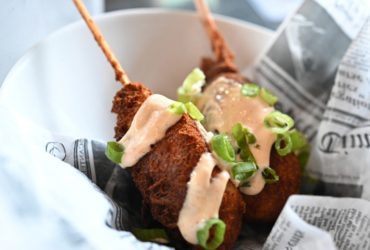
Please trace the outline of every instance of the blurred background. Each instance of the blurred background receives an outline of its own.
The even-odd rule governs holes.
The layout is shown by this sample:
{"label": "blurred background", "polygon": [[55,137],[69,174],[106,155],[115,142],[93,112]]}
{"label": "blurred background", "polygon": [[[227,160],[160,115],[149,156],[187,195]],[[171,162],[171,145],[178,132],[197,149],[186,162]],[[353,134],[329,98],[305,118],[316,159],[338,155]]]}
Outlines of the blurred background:
{"label": "blurred background", "polygon": [[[303,1],[299,0],[207,0],[213,12],[237,18],[264,26],[274,30],[290,11],[298,6]],[[108,11],[127,8],[154,7],[160,7],[180,9],[185,9],[194,10],[193,0],[105,0],[105,10]]]}
{"label": "blurred background", "polygon": [[[12,66],[28,49],[54,31],[59,28],[80,18],[73,5],[72,0],[12,0],[10,1],[3,1],[0,11],[0,86]],[[244,20],[250,22],[275,30],[285,17],[296,8],[298,7],[302,0],[208,0],[212,12]],[[192,0],[83,0],[93,15],[117,10],[133,8],[144,8],[151,7],[194,10],[194,8]]]}

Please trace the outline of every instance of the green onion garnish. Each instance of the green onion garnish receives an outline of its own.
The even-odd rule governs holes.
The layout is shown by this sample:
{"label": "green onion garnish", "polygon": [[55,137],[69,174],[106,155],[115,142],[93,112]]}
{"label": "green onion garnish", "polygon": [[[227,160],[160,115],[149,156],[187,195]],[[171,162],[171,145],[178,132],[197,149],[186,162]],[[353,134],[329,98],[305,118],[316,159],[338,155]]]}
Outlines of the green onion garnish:
{"label": "green onion garnish", "polygon": [[231,170],[232,178],[241,182],[242,183],[244,183],[248,181],[250,177],[252,177],[255,173],[257,171],[257,167],[254,162],[240,162],[233,165]]}
{"label": "green onion garnish", "polygon": [[255,159],[248,146],[245,147],[241,148],[240,149],[240,157],[243,161],[247,162],[251,162],[255,163],[256,162]]}
{"label": "green onion garnish", "polygon": [[292,152],[292,148],[293,144],[292,142],[290,133],[286,132],[287,133],[279,134],[276,141],[275,142],[275,148],[277,152],[280,156],[284,156]]}
{"label": "green onion garnish", "polygon": [[[204,223],[203,227],[197,230],[197,234],[198,244],[207,250],[212,250],[216,249],[221,245],[224,240],[224,236],[226,227],[225,223],[222,220],[214,218],[208,220]],[[210,234],[210,233],[213,228],[213,237],[209,240]]]}
{"label": "green onion garnish", "polygon": [[177,92],[178,96],[178,101],[185,103],[189,102],[190,101],[195,101],[196,97],[200,95],[201,93],[201,89],[205,82],[205,76],[203,72],[198,68],[195,68],[186,78],[183,83],[183,85],[179,88]]}
{"label": "green onion garnish", "polygon": [[240,157],[243,161],[248,162],[255,162],[255,160],[249,148],[248,144],[252,144],[256,143],[256,139],[254,135],[252,133],[251,134],[247,128],[243,127],[241,123],[236,123],[232,128],[232,135],[240,149]]}
{"label": "green onion garnish", "polygon": [[236,123],[232,128],[232,134],[237,143],[240,148],[245,146],[248,144],[252,144],[256,143],[256,138],[253,133],[249,132],[249,131],[247,128],[243,127],[241,123]]}
{"label": "green onion garnish", "polygon": [[199,110],[193,103],[189,102],[185,104],[181,102],[174,102],[168,107],[168,111],[178,115],[182,115],[186,113],[189,114],[189,115],[192,119],[200,121],[204,119],[204,117],[202,113]]}
{"label": "green onion garnish", "polygon": [[172,103],[168,108],[169,113],[170,112],[178,115],[181,115],[188,112],[187,111],[185,104],[181,102],[176,102]]}
{"label": "green onion garnish", "polygon": [[204,117],[203,115],[199,110],[192,102],[189,102],[185,104],[187,111],[191,118],[195,120],[200,121],[204,119]]}
{"label": "green onion garnish", "polygon": [[308,161],[310,153],[310,146],[305,136],[301,133],[295,130],[291,130],[293,131],[290,131],[290,136],[292,143],[292,151],[296,153],[298,157],[300,164],[300,165],[303,169],[306,165]]}
{"label": "green onion garnish", "polygon": [[294,120],[289,116],[278,111],[273,111],[265,117],[264,122],[265,126],[271,130],[273,132],[278,134],[282,134],[286,132],[291,128],[294,126]]}
{"label": "green onion garnish", "polygon": [[275,170],[269,167],[265,168],[262,172],[262,175],[265,180],[266,183],[269,184],[274,183],[279,181],[279,177],[276,173]]}
{"label": "green onion garnish", "polygon": [[307,146],[308,143],[306,137],[301,133],[296,130],[293,130],[289,132],[292,144],[292,151],[298,150],[302,149]]}
{"label": "green onion garnish", "polygon": [[124,153],[124,146],[114,141],[111,141],[107,143],[105,154],[109,160],[110,160],[113,162],[118,164],[121,163],[121,160]]}
{"label": "green onion garnish", "polygon": [[244,133],[245,135],[244,127],[240,124],[242,123],[236,123],[232,128],[232,135],[236,141],[239,147],[243,146],[247,146],[244,144],[246,144],[244,138]]}
{"label": "green onion garnish", "polygon": [[278,100],[278,98],[269,91],[267,89],[263,88],[261,88],[259,93],[261,97],[265,102],[271,106],[273,106]]}
{"label": "green onion garnish", "polygon": [[253,97],[257,96],[260,90],[260,87],[257,85],[253,83],[247,83],[249,84],[244,84],[241,89],[242,96],[243,95],[249,97]]}
{"label": "green onion garnish", "polygon": [[211,141],[211,145],[212,149],[217,155],[219,157],[225,161],[228,162],[234,162],[235,160],[235,152],[231,144],[227,135],[223,134],[219,134],[212,137]]}
{"label": "green onion garnish", "polygon": [[134,228],[132,232],[138,240],[143,241],[147,241],[156,242],[160,243],[165,244],[169,243],[169,239],[166,233],[163,229],[146,229]]}

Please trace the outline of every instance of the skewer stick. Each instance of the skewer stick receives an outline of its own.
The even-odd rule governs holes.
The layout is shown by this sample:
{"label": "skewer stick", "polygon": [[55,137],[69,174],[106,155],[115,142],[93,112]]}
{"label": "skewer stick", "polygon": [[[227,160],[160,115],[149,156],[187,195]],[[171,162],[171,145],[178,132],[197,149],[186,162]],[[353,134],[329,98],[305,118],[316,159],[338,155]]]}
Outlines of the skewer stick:
{"label": "skewer stick", "polygon": [[217,26],[209,10],[206,0],[194,0],[198,14],[202,20],[211,42],[214,53],[217,61],[224,61],[227,63],[233,64],[234,56],[232,52],[224,40],[223,37],[219,31]]}
{"label": "skewer stick", "polygon": [[102,50],[105,56],[113,68],[115,72],[116,78],[116,80],[120,82],[124,85],[130,83],[130,81],[127,75],[121,66],[118,60],[114,54],[106,41],[103,36],[103,35],[96,24],[93,20],[90,14],[85,6],[82,1],[83,0],[73,0],[74,3],[76,7],[92,33],[94,37],[94,38]]}

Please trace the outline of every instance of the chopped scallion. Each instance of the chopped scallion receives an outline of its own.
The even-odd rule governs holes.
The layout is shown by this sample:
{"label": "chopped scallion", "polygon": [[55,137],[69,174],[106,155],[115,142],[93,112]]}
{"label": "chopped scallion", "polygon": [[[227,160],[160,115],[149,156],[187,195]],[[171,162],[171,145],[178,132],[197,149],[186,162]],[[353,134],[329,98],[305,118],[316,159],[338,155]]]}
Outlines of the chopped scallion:
{"label": "chopped scallion", "polygon": [[114,141],[111,141],[107,143],[105,154],[109,160],[110,160],[113,162],[118,164],[121,163],[121,160],[124,153],[124,146],[119,143]]}
{"label": "chopped scallion", "polygon": [[[226,227],[225,223],[222,220],[215,218],[207,220],[204,224],[203,227],[197,230],[197,234],[198,244],[207,250],[212,250],[216,249],[221,245],[224,240],[224,236]],[[211,229],[213,233],[211,239],[209,239],[211,235]]]}
{"label": "chopped scallion", "polygon": [[290,133],[286,132],[287,133],[279,134],[276,141],[275,142],[275,148],[277,152],[280,156],[284,156],[292,152],[292,142],[291,138]]}
{"label": "chopped scallion", "polygon": [[253,83],[247,83],[242,86],[241,91],[242,95],[249,97],[254,97],[258,95],[260,90],[260,87],[257,85]]}
{"label": "chopped scallion", "polygon": [[231,144],[227,135],[223,134],[219,134],[212,137],[211,141],[211,145],[212,149],[217,155],[219,157],[223,160],[227,162],[234,162],[235,160],[235,152]]}
{"label": "chopped scallion", "polygon": [[273,106],[278,100],[278,98],[269,91],[267,89],[263,88],[261,88],[259,93],[261,97],[265,102],[271,106]]}
{"label": "chopped scallion", "polygon": [[275,170],[269,167],[265,168],[262,172],[262,175],[265,180],[266,183],[268,184],[275,183],[279,181],[279,177],[276,173]]}
{"label": "chopped scallion", "polygon": [[257,167],[254,162],[238,162],[232,166],[231,172],[233,180],[237,180],[243,183],[247,182],[255,173],[257,171]]}
{"label": "chopped scallion", "polygon": [[293,130],[289,132],[292,143],[292,151],[299,150],[305,147],[308,143],[306,137],[301,133],[296,130]]}
{"label": "chopped scallion", "polygon": [[205,84],[205,76],[203,72],[198,68],[195,68],[186,78],[183,83],[183,85],[179,88],[177,92],[178,96],[178,101],[185,103],[192,101],[197,101],[195,100],[201,93],[202,86]]}
{"label": "chopped scallion", "polygon": [[168,111],[178,115],[184,115],[182,114],[187,113],[187,110],[185,104],[181,102],[176,102],[172,103],[168,108]]}
{"label": "chopped scallion", "polygon": [[200,121],[204,119],[204,117],[203,115],[199,110],[192,102],[189,102],[185,104],[187,111],[191,118],[195,120]]}
{"label": "chopped scallion", "polygon": [[265,126],[271,130],[273,132],[277,134],[282,134],[286,132],[291,128],[294,126],[294,120],[289,116],[278,111],[273,111],[265,117],[264,122]]}
{"label": "chopped scallion", "polygon": [[240,149],[240,157],[243,161],[248,162],[254,162],[254,163],[256,162],[254,157],[249,148],[249,146],[247,146]]}
{"label": "chopped scallion", "polygon": [[248,144],[252,144],[256,143],[256,138],[253,133],[250,132],[247,128],[243,127],[241,123],[236,123],[232,128],[232,134],[237,143],[240,148],[247,145]]}

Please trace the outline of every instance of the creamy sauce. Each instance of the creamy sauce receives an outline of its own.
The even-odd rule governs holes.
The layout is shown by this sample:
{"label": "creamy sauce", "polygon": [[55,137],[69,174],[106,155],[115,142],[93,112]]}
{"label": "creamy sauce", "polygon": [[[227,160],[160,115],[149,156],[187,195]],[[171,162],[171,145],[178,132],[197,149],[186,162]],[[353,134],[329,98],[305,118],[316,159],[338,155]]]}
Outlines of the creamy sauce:
{"label": "creamy sauce", "polygon": [[211,153],[207,152],[207,153],[202,154],[196,166],[192,172],[190,178],[190,180],[187,184],[188,189],[184,203],[179,215],[178,223],[177,224],[182,235],[186,241],[195,245],[198,244],[196,232],[205,221],[212,218],[218,218],[219,210],[227,183],[230,177],[228,171],[223,171],[212,178],[212,172],[216,164],[216,163]]}
{"label": "creamy sauce", "polygon": [[153,145],[164,137],[168,128],[169,128],[178,122],[182,116],[170,112],[166,109],[175,101],[173,101],[161,95],[155,94],[148,97],[138,110],[129,129],[119,142],[124,146],[125,150],[120,166],[125,167],[129,167],[134,165],[146,154],[151,151],[151,145]]}
{"label": "creamy sauce", "polygon": [[244,194],[254,195],[259,193],[263,189],[265,182],[262,173],[263,169],[269,166],[270,152],[272,146],[276,139],[276,135],[264,126],[264,120],[265,116],[274,111],[274,108],[268,105],[260,96],[252,97],[246,97],[241,94],[241,85],[234,81],[223,77],[219,77],[207,87],[197,104],[200,109],[203,113],[205,117],[205,126],[207,130],[230,134],[233,126],[239,122],[249,129],[255,136],[257,140],[256,144],[250,145],[250,149],[255,159],[259,169],[255,175],[250,181],[250,187],[244,187],[240,189]]}

